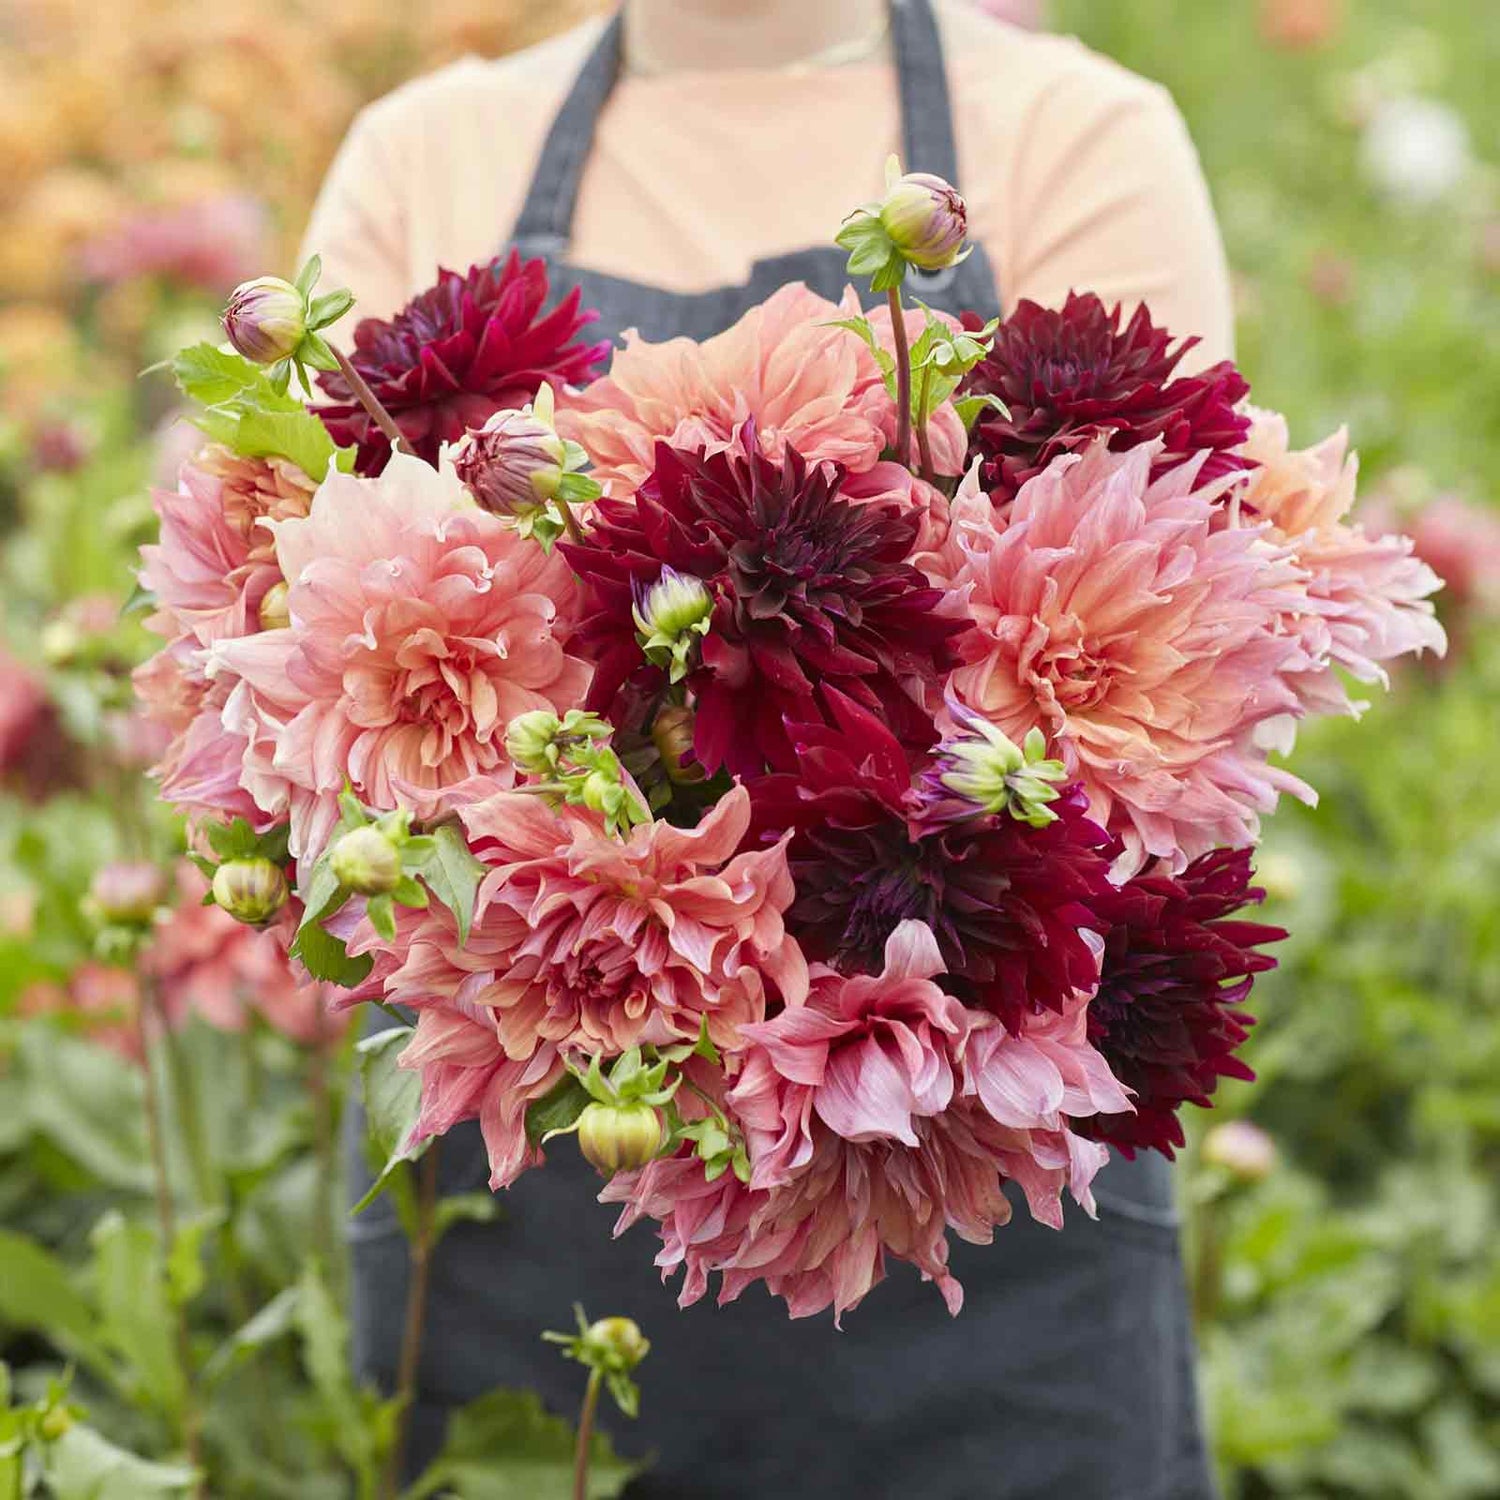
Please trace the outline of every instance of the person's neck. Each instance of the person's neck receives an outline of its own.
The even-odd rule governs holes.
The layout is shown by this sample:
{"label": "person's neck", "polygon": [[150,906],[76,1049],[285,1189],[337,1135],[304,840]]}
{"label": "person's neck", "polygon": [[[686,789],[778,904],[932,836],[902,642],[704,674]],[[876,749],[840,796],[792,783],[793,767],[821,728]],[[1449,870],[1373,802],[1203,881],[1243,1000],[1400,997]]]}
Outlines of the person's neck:
{"label": "person's neck", "polygon": [[868,39],[873,54],[882,41],[889,0],[625,0],[625,53],[631,65],[645,72],[791,67],[818,59]]}

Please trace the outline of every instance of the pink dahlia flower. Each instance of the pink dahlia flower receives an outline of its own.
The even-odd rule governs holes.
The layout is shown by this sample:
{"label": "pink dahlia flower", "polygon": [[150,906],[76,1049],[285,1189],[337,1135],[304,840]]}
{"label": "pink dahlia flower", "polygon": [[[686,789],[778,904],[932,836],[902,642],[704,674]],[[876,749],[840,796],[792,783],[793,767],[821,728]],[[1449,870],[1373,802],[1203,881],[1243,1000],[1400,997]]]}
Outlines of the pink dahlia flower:
{"label": "pink dahlia flower", "polygon": [[320,487],[307,518],[272,522],[278,564],[289,583],[290,626],[214,645],[208,671],[237,679],[222,712],[223,728],[248,740],[242,782],[265,812],[290,816],[293,854],[320,849],[337,818],[336,799],[347,777],[364,802],[382,808],[409,806],[422,817],[436,816],[463,798],[459,785],[482,775],[490,785],[510,785],[515,777],[502,742],[510,719],[535,708],[562,712],[581,702],[590,668],[566,650],[574,625],[575,589],[568,566],[474,506],[453,475],[397,453],[376,481],[332,472]]}
{"label": "pink dahlia flower", "polygon": [[[656,443],[713,454],[734,447],[746,422],[753,420],[763,451],[777,461],[789,446],[811,463],[832,459],[865,480],[872,496],[884,497],[901,486],[895,466],[881,463],[881,453],[896,436],[895,409],[872,353],[857,335],[830,325],[835,320],[860,314],[852,292],[840,306],[819,297],[800,282],[783,287],[723,333],[700,343],[682,337],[655,345],[629,333],[607,376],[559,402],[558,431],[586,447],[595,462],[595,477],[614,484],[615,493],[635,490],[654,468]],[[967,436],[951,407],[943,407],[931,425],[934,464],[941,473],[961,473]],[[879,335],[889,341],[890,314],[879,310],[870,317]],[[921,329],[921,314],[913,311],[907,318],[913,338]],[[857,480],[851,493],[864,493]]]}
{"label": "pink dahlia flower", "polygon": [[218,193],[178,205],[145,207],[82,247],[82,269],[89,279],[113,284],[144,276],[159,276],[221,294],[253,274],[265,263],[270,235],[266,206],[251,196],[238,193]]}
{"label": "pink dahlia flower", "polygon": [[267,590],[282,579],[272,532],[264,523],[307,516],[316,486],[299,467],[283,459],[243,458],[221,445],[211,444],[181,466],[175,491],[158,491],[153,498],[161,522],[159,542],[142,547],[141,584],[154,595],[159,609],[151,624],[163,635],[190,634],[205,647],[220,639],[242,636],[260,629],[257,612]]}
{"label": "pink dahlia flower", "polygon": [[553,809],[535,796],[505,791],[458,810],[477,854],[492,869],[481,886],[470,938],[461,944],[447,911],[435,908],[420,920],[404,945],[404,960],[386,983],[387,999],[416,1007],[460,1002],[485,1008],[508,1058],[531,1058],[540,1044],[613,1056],[637,1044],[696,1040],[705,1019],[717,1045],[738,1048],[741,1027],[764,1017],[768,1002],[801,1003],[808,977],[799,947],[785,933],[782,915],[794,896],[783,847],[737,853],[749,824],[749,794],[737,786],[692,829],[657,821],[636,827],[624,841],[606,834],[598,816],[579,809]]}
{"label": "pink dahlia flower", "polygon": [[443,1135],[466,1120],[478,1119],[491,1167],[490,1185],[495,1191],[508,1186],[527,1168],[543,1161],[542,1151],[530,1143],[525,1128],[526,1110],[564,1078],[566,1070],[558,1049],[543,1043],[523,1058],[509,1058],[500,1043],[493,1015],[480,1003],[455,1001],[425,1008],[418,1015],[415,1035],[402,1052],[400,1065],[420,1073],[421,1107],[411,1136],[416,1141]]}
{"label": "pink dahlia flower", "polygon": [[4,652],[0,650],[0,773],[10,772],[24,764],[35,737],[50,730],[52,716],[44,682],[38,675]]}
{"label": "pink dahlia flower", "polygon": [[1019,743],[1030,728],[1040,726],[1084,787],[1092,816],[1122,837],[1125,848],[1115,874],[1129,874],[1154,854],[1183,864],[1214,846],[1253,843],[1260,813],[1273,809],[1280,789],[1312,794],[1288,774],[1270,767],[1250,739],[1261,722],[1301,710],[1291,679],[1310,662],[1300,642],[1281,631],[1281,622],[1303,606],[1302,574],[1259,525],[1220,526],[1222,480],[1196,492],[1197,459],[1151,480],[1157,442],[1114,455],[1101,439],[1080,455],[1062,457],[1020,490],[1003,531],[984,512],[956,505],[956,545],[964,560],[950,581],[978,626],[956,646],[964,661],[950,679],[955,695]]}
{"label": "pink dahlia flower", "polygon": [[710,1185],[695,1158],[679,1156],[612,1180],[601,1198],[626,1203],[620,1230],[646,1215],[662,1221],[664,1273],[684,1267],[683,1304],[702,1296],[710,1273],[721,1272],[720,1302],[730,1301],[757,1279],[786,1300],[793,1316],[808,1316],[832,1305],[838,1318],[883,1277],[887,1255],[912,1262],[937,1285],[952,1312],[961,1306],[962,1291],[948,1269],[947,1230],[981,1244],[1011,1215],[1004,1180],[1020,1183],[1037,1218],[1059,1225],[1064,1186],[1091,1210],[1089,1185],[1107,1153],[1069,1131],[1064,1113],[1128,1107],[1124,1093],[1085,1039],[1082,995],[1068,1017],[1049,1016],[1015,1038],[987,1016],[967,1010],[933,981],[943,968],[936,941],[926,925],[908,920],[890,937],[883,974],[849,978],[816,969],[808,1001],[745,1031],[750,1044],[727,1104],[744,1131],[753,1166],[748,1186],[726,1173]]}
{"label": "pink dahlia flower", "polygon": [[1270,539],[1283,544],[1307,575],[1306,601],[1286,623],[1300,638],[1313,661],[1290,680],[1304,705],[1319,713],[1358,712],[1332,668],[1340,668],[1361,683],[1387,683],[1385,663],[1408,653],[1445,652],[1446,638],[1429,597],[1441,587],[1441,579],[1414,553],[1411,540],[1397,535],[1370,536],[1347,520],[1355,501],[1358,461],[1348,450],[1347,433],[1342,430],[1309,450],[1291,450],[1285,417],[1252,408],[1253,426],[1242,453],[1258,465],[1249,475],[1241,504],[1271,525]]}

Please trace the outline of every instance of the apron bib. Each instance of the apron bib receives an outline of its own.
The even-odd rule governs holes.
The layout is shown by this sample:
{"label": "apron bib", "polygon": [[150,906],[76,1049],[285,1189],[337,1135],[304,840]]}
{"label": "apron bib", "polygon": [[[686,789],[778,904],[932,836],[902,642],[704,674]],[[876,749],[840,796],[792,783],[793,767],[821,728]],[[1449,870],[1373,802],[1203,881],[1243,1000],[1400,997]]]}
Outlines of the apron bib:
{"label": "apron bib", "polygon": [[[414,1474],[438,1449],[448,1411],[498,1385],[531,1387],[558,1414],[575,1417],[584,1373],[539,1339],[543,1329],[570,1329],[575,1300],[592,1316],[632,1316],[653,1343],[640,1371],[641,1417],[632,1423],[601,1402],[600,1421],[623,1453],[656,1456],[653,1468],[627,1491],[632,1500],[739,1500],[810,1496],[831,1500],[1209,1500],[1213,1493],[1198,1427],[1192,1347],[1169,1164],[1155,1155],[1111,1162],[1096,1181],[1097,1222],[1073,1208],[1061,1234],[1033,1223],[1022,1201],[990,1247],[952,1243],[951,1266],[966,1292],[958,1319],[910,1266],[898,1263],[837,1332],[828,1314],[796,1322],[758,1285],[725,1309],[706,1299],[684,1311],[651,1262],[658,1244],[648,1222],[612,1240],[617,1209],[595,1202],[601,1180],[566,1140],[501,1196],[498,1222],[454,1226],[435,1253],[410,1450]],[[544,258],[555,294],[577,286],[610,338],[633,326],[652,341],[717,334],[789,280],[836,301],[846,285],[845,254],[832,245],[758,260],[746,284],[686,295],[576,267],[567,260],[574,204],[599,115],[620,73],[622,22],[617,14],[604,31],[551,128],[512,239],[523,255]],[[959,179],[941,42],[930,0],[892,0],[891,23],[902,110],[906,169]],[[360,1376],[393,1387],[403,1322],[408,1250],[387,1200],[351,1222],[355,1364]],[[913,294],[943,311],[998,314],[1001,299],[983,246],[955,268],[914,278]],[[489,1172],[477,1124],[467,1124],[443,1140],[440,1176],[445,1193],[482,1190]],[[347,1153],[355,1196],[368,1184],[357,1109],[351,1108]]]}

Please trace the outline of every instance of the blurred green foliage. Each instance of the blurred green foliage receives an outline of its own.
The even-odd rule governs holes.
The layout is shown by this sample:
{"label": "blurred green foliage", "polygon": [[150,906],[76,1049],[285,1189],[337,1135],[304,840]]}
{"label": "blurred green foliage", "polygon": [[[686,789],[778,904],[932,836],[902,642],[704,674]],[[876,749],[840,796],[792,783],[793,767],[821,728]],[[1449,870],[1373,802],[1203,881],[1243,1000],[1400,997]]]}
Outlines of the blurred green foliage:
{"label": "blurred green foliage", "polygon": [[[1262,1183],[1236,1187],[1191,1157],[1187,1177],[1207,1401],[1226,1490],[1236,1500],[1273,1496],[1455,1500],[1500,1494],[1500,779],[1500,636],[1491,624],[1465,640],[1461,661],[1427,674],[1412,668],[1360,724],[1327,723],[1302,736],[1293,765],[1322,795],[1315,811],[1287,803],[1270,826],[1261,870],[1277,891],[1268,914],[1292,930],[1279,970],[1256,986],[1259,1025],[1249,1052],[1260,1081],[1223,1089],[1219,1114],[1247,1114],[1277,1140],[1282,1165]],[[1067,0],[1058,6],[1062,27],[1171,89],[1188,120],[1216,201],[1236,279],[1241,363],[1261,399],[1287,412],[1301,442],[1348,421],[1361,451],[1366,492],[1390,477],[1417,494],[1449,489],[1493,505],[1500,465],[1500,119],[1492,94],[1500,68],[1500,8],[1490,0],[1354,0],[1327,8],[1336,25],[1321,46],[1278,50],[1261,30],[1270,5],[1172,0]],[[1420,207],[1384,197],[1362,167],[1362,129],[1380,100],[1405,94],[1443,102],[1464,120],[1475,162],[1458,191]]]}

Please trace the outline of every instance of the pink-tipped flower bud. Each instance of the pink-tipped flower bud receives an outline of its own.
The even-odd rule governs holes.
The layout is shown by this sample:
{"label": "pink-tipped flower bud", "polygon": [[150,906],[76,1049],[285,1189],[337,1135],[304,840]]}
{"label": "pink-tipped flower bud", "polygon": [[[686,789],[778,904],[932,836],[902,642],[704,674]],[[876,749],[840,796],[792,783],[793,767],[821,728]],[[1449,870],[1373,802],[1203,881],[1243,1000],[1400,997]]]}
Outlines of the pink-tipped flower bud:
{"label": "pink-tipped flower bud", "polygon": [[1213,1127],[1205,1136],[1202,1148],[1203,1161],[1222,1168],[1241,1181],[1248,1182],[1260,1181],[1270,1175],[1277,1165],[1278,1151],[1275,1141],[1266,1131],[1248,1120],[1234,1120]]}
{"label": "pink-tipped flower bud", "polygon": [[98,871],[91,882],[90,903],[100,919],[113,925],[124,926],[144,926],[149,924],[166,895],[166,879],[161,869],[152,863],[113,863]]}
{"label": "pink-tipped flower bud", "polygon": [[662,1122],[656,1109],[642,1102],[611,1104],[592,1102],[583,1111],[578,1121],[577,1133],[581,1154],[596,1168],[608,1175],[624,1170],[634,1170],[644,1167],[656,1156],[663,1143]]}
{"label": "pink-tipped flower bud", "polygon": [[240,922],[255,926],[263,925],[271,920],[289,900],[289,887],[283,871],[269,859],[256,857],[227,861],[219,866],[212,880],[212,894],[216,904]]}
{"label": "pink-tipped flower bud", "polygon": [[258,607],[258,620],[263,631],[287,628],[290,624],[289,601],[289,585],[284,581],[278,581],[267,590]]}
{"label": "pink-tipped flower bud", "polygon": [[891,183],[879,206],[879,221],[906,262],[931,271],[953,265],[961,258],[967,237],[967,211],[964,199],[951,184],[939,177],[925,173],[907,173]]}
{"label": "pink-tipped flower bud", "polygon": [[227,338],[236,351],[255,364],[272,365],[297,353],[308,331],[306,301],[297,287],[278,277],[263,277],[240,284],[231,295],[225,307],[222,322]]}
{"label": "pink-tipped flower bud", "polygon": [[346,832],[334,844],[330,854],[330,868],[340,884],[359,895],[372,896],[385,895],[395,890],[403,874],[400,850],[376,826],[368,825]]}
{"label": "pink-tipped flower bud", "polygon": [[494,414],[481,428],[468,432],[451,454],[456,473],[483,509],[498,514],[526,516],[555,497],[565,472],[566,444],[544,417],[532,411],[506,410]]}

